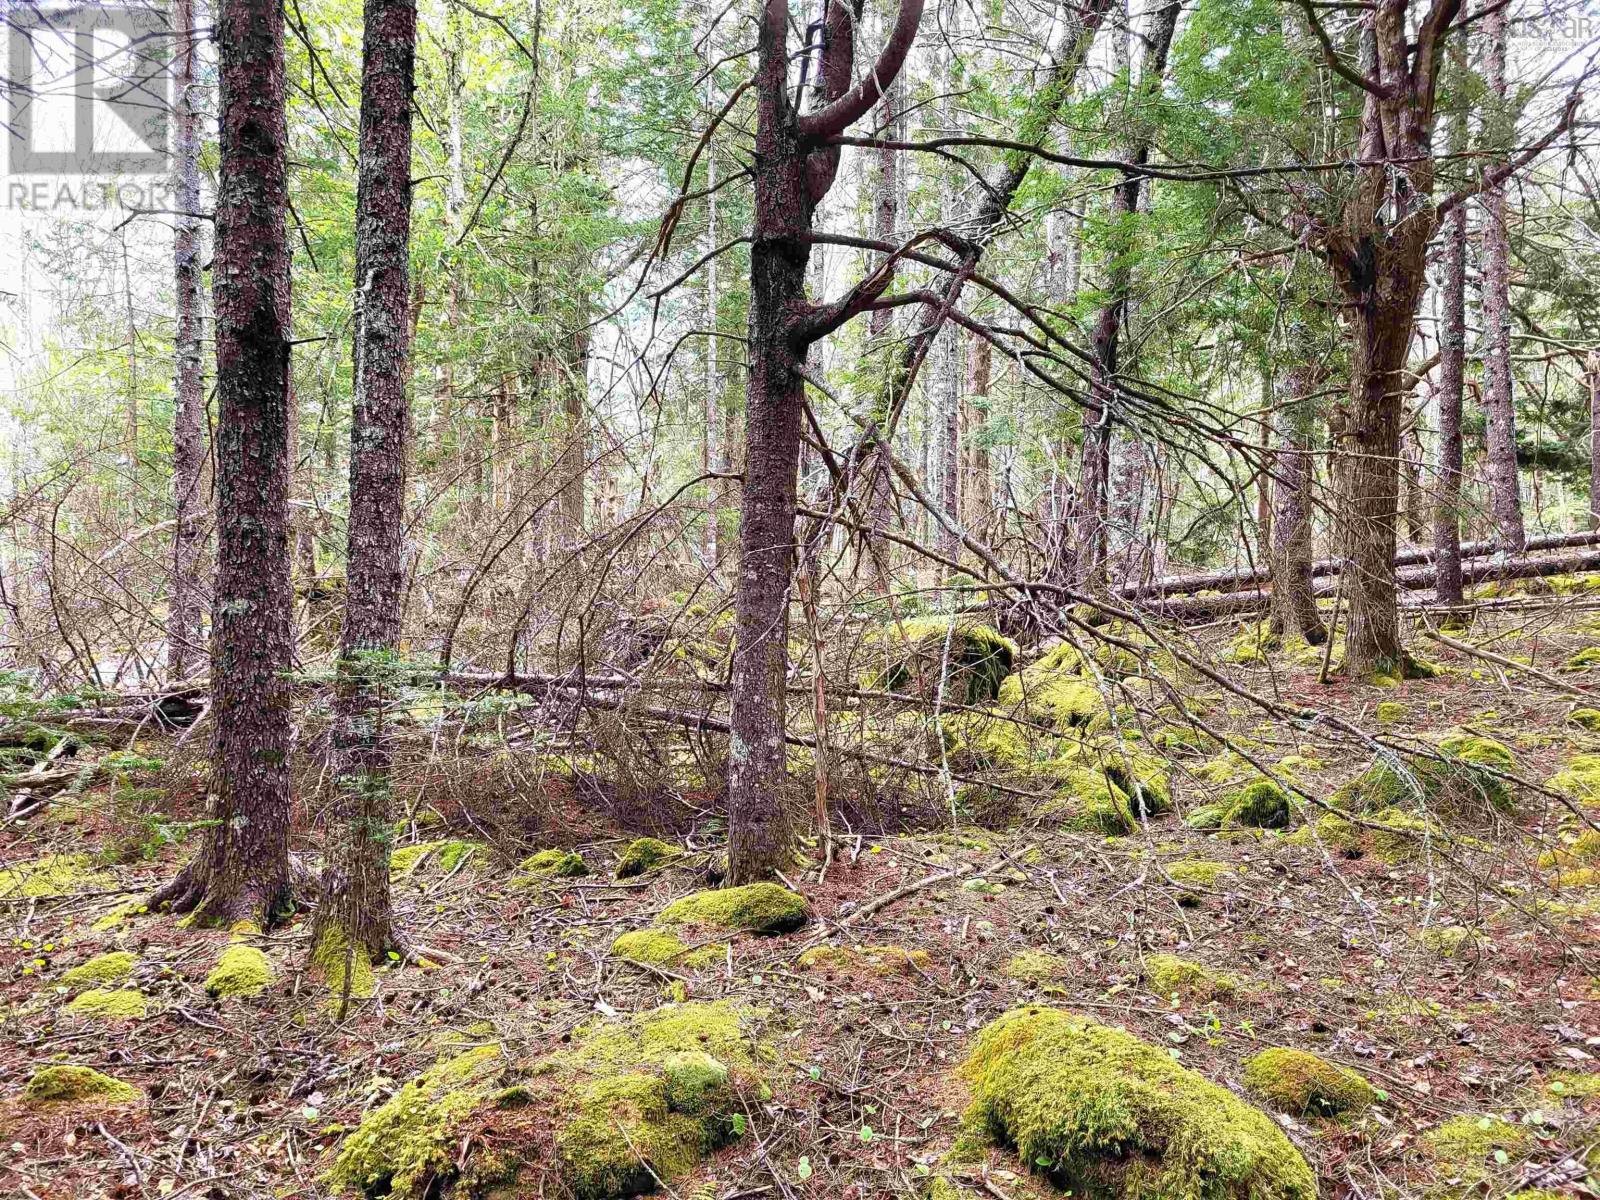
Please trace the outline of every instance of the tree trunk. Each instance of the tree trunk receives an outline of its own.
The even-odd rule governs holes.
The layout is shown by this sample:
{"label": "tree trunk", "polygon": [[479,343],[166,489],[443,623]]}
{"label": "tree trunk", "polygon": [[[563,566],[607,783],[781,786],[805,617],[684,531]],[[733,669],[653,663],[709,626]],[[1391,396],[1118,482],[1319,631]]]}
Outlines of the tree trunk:
{"label": "tree trunk", "polygon": [[1591,424],[1590,438],[1591,460],[1590,474],[1589,525],[1591,529],[1600,529],[1600,350],[1590,352],[1587,359],[1590,416]]}
{"label": "tree trunk", "polygon": [[218,384],[218,561],[213,614],[212,694],[214,738],[208,826],[199,853],[153,900],[222,925],[249,919],[266,928],[285,911],[289,890],[291,596],[287,536],[290,321],[290,259],[286,221],[287,146],[282,6],[272,0],[223,0],[217,26],[221,88],[221,151],[213,274]]}
{"label": "tree trunk", "polygon": [[332,979],[345,979],[345,965],[338,957],[355,953],[379,962],[394,941],[389,884],[392,814],[389,746],[384,742],[384,682],[393,676],[401,624],[402,554],[410,348],[411,102],[414,78],[416,11],[414,0],[365,0],[357,198],[353,421],[351,438],[347,600],[340,650],[332,741],[335,788],[335,818],[312,939],[312,964]]}
{"label": "tree trunk", "polygon": [[[1434,513],[1434,543],[1437,565],[1436,598],[1439,604],[1456,605],[1463,603],[1460,514],[1463,459],[1462,419],[1465,345],[1465,287],[1467,231],[1465,206],[1457,206],[1449,215],[1445,233],[1438,400],[1440,438],[1437,495]],[[1457,150],[1465,145],[1465,113],[1454,122],[1453,145]]]}
{"label": "tree trunk", "polygon": [[[1526,546],[1526,534],[1521,506],[1516,440],[1516,424],[1511,363],[1511,317],[1509,303],[1509,238],[1504,184],[1496,183],[1484,188],[1482,310],[1484,325],[1484,405],[1486,420],[1485,466],[1490,490],[1490,514],[1496,537],[1505,553],[1521,554]],[[1492,3],[1483,11],[1486,81],[1499,105],[1506,104],[1506,8]],[[1510,144],[1510,129],[1491,140]],[[1498,130],[1502,121],[1490,121],[1491,130]]]}
{"label": "tree trunk", "polygon": [[[706,262],[704,316],[706,339],[704,374],[702,469],[703,473],[728,471],[726,420],[722,392],[721,360],[722,348],[717,334],[719,326],[719,257],[715,255],[719,237],[718,165],[715,139],[705,145],[707,204],[706,254],[714,256]],[[719,515],[728,498],[724,481],[714,480],[707,487],[708,509],[703,546],[712,574],[716,572],[722,553]],[[716,73],[717,53],[716,22],[720,7],[707,2],[703,56],[705,64],[705,104],[708,120],[719,108]]]}
{"label": "tree trunk", "polygon": [[1313,536],[1311,494],[1314,475],[1312,454],[1316,419],[1314,395],[1321,382],[1319,372],[1304,364],[1292,366],[1280,377],[1275,418],[1277,450],[1273,457],[1275,509],[1271,545],[1271,630],[1282,635],[1298,634],[1313,646],[1325,642],[1328,633],[1317,610],[1312,581]]}
{"label": "tree trunk", "polygon": [[986,528],[993,509],[992,483],[989,453],[984,434],[987,410],[992,384],[992,344],[985,338],[974,336],[969,344],[967,358],[968,373],[965,409],[965,434],[966,464],[962,498],[965,514],[959,518],[968,532],[982,541],[986,536]]}
{"label": "tree trunk", "polygon": [[829,0],[824,13],[824,42],[817,74],[824,106],[801,117],[788,94],[787,0],[764,0],[759,21],[756,76],[755,203],[751,258],[745,470],[739,536],[728,785],[730,882],[739,884],[766,877],[781,866],[788,842],[784,807],[786,638],[804,393],[800,370],[810,345],[876,299],[891,280],[888,272],[877,272],[845,309],[834,312],[806,303],[805,284],[814,209],[833,184],[840,152],[825,143],[867,113],[900,72],[920,21],[922,0],[902,0],[893,30],[879,59],[857,84],[854,79],[855,12],[844,0]]}
{"label": "tree trunk", "polygon": [[[1076,560],[1078,586],[1092,592],[1104,592],[1107,587],[1108,532],[1116,381],[1121,331],[1131,284],[1131,222],[1138,209],[1143,176],[1129,171],[1113,188],[1108,220],[1113,236],[1106,285],[1107,299],[1093,325],[1091,379],[1084,415],[1081,483],[1077,509]],[[1136,89],[1130,92],[1130,103],[1152,97],[1160,88],[1180,6],[1170,2],[1154,12]],[[1147,164],[1151,147],[1148,133],[1137,136],[1127,150],[1126,159],[1135,166]]]}
{"label": "tree trunk", "polygon": [[199,513],[202,506],[204,399],[203,395],[200,146],[199,115],[195,101],[196,65],[200,36],[195,17],[195,0],[178,0],[175,15],[178,38],[174,56],[175,118],[174,155],[176,163],[174,197],[177,211],[174,256],[176,315],[173,456],[173,487],[175,507],[173,569],[168,633],[170,682],[182,682],[204,656],[200,562],[203,541]]}

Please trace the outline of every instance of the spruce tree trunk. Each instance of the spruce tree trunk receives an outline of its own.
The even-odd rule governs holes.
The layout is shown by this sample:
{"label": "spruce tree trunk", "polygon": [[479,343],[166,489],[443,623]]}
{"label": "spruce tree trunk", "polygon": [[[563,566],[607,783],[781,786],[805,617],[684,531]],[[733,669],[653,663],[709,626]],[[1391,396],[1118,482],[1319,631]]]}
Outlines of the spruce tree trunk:
{"label": "spruce tree trunk", "polygon": [[993,510],[993,490],[989,452],[984,437],[986,414],[992,383],[992,345],[986,338],[975,336],[970,341],[967,354],[966,461],[965,483],[962,490],[965,513],[960,519],[967,531],[982,540],[987,537],[987,526]]}
{"label": "spruce tree trunk", "polygon": [[200,121],[194,94],[200,34],[195,15],[195,0],[178,0],[174,16],[177,33],[174,62],[175,114],[174,147],[175,164],[174,201],[177,210],[174,255],[176,314],[173,456],[173,486],[175,510],[173,565],[168,633],[170,682],[182,682],[206,656],[202,630],[203,590],[199,576],[203,537],[199,515],[202,505],[204,398],[203,394],[200,148]]}
{"label": "spruce tree trunk", "polygon": [[221,153],[213,269],[219,409],[216,450],[218,467],[218,560],[213,611],[212,712],[214,728],[208,826],[196,857],[152,900],[224,925],[245,919],[268,927],[286,910],[289,893],[291,595],[287,535],[290,320],[290,258],[286,222],[287,146],[282,6],[273,0],[223,0],[217,19],[221,90]]}
{"label": "spruce tree trunk", "polygon": [[357,198],[353,422],[351,438],[347,600],[338,665],[332,748],[335,789],[334,820],[312,940],[312,963],[334,978],[344,978],[342,956],[357,952],[378,961],[394,942],[389,877],[392,824],[391,754],[385,741],[384,684],[394,676],[401,627],[402,551],[410,371],[409,249],[411,217],[411,104],[414,76],[416,13],[414,0],[365,0]]}
{"label": "spruce tree trunk", "polygon": [[[1505,553],[1520,554],[1526,549],[1526,534],[1521,504],[1516,442],[1516,424],[1511,363],[1511,318],[1509,302],[1509,241],[1505,185],[1496,183],[1486,187],[1481,198],[1484,211],[1482,305],[1484,328],[1484,405],[1486,420],[1485,466],[1490,490],[1490,513],[1496,539]],[[1493,3],[1486,9],[1483,20],[1486,83],[1501,106],[1506,101],[1506,8]],[[1500,130],[1503,121],[1491,121],[1491,130]],[[1504,130],[1503,136],[1509,145],[1511,130]]]}
{"label": "spruce tree trunk", "polygon": [[[1108,223],[1116,231],[1105,289],[1108,297],[1093,325],[1091,379],[1083,416],[1082,472],[1077,514],[1076,583],[1089,592],[1103,592],[1107,590],[1108,524],[1110,513],[1111,466],[1115,419],[1115,393],[1121,333],[1132,281],[1130,245],[1123,244],[1129,223],[1138,209],[1143,177],[1133,172],[1125,174],[1112,191]],[[1180,6],[1169,2],[1154,13],[1136,88],[1130,94],[1132,103],[1151,99],[1159,92]],[[1127,150],[1127,160],[1138,167],[1148,163],[1151,147],[1148,134],[1137,136]]]}
{"label": "spruce tree trunk", "polygon": [[811,344],[870,305],[891,280],[881,272],[842,309],[807,303],[805,287],[814,210],[834,183],[840,151],[825,143],[867,114],[900,72],[920,22],[923,0],[902,0],[893,29],[877,62],[856,81],[854,67],[855,11],[845,2],[830,0],[824,12],[825,42],[816,76],[824,106],[802,116],[789,98],[786,0],[764,0],[759,19],[756,78],[755,205],[751,261],[745,463],[736,594],[728,785],[730,881],[736,885],[767,877],[780,867],[789,848],[785,805],[785,686],[788,612],[804,396],[801,370]]}
{"label": "spruce tree trunk", "polygon": [[1600,351],[1591,351],[1587,359],[1590,419],[1591,423],[1590,438],[1591,460],[1590,474],[1589,525],[1591,529],[1600,529]]}
{"label": "spruce tree trunk", "polygon": [[[1450,212],[1445,230],[1438,401],[1440,439],[1437,494],[1434,516],[1434,547],[1437,566],[1436,599],[1443,606],[1463,603],[1460,516],[1463,463],[1462,411],[1464,387],[1467,214],[1464,204]],[[1465,116],[1455,122],[1454,144],[1459,147],[1465,143]]]}
{"label": "spruce tree trunk", "polygon": [[1285,635],[1298,634],[1315,646],[1327,640],[1327,631],[1317,609],[1312,580],[1313,546],[1311,491],[1314,475],[1312,454],[1316,417],[1314,395],[1321,381],[1319,373],[1308,365],[1296,364],[1279,377],[1275,422],[1276,452],[1273,457],[1275,510],[1273,514],[1271,545],[1271,631]]}

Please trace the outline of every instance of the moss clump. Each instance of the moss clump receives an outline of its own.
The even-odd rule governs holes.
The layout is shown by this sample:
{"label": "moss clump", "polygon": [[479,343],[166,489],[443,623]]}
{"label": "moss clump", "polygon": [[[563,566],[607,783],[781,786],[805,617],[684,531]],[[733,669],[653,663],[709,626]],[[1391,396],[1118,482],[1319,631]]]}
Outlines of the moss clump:
{"label": "moss clump", "polygon": [[1424,857],[1430,845],[1445,846],[1452,841],[1438,824],[1422,816],[1397,808],[1390,808],[1371,815],[1371,821],[1375,828],[1362,830],[1374,856],[1389,865],[1400,865]]}
{"label": "moss clump", "polygon": [[1198,887],[1214,887],[1223,875],[1234,873],[1234,869],[1230,864],[1198,859],[1182,859],[1163,864],[1164,873],[1175,883]]}
{"label": "moss clump", "polygon": [[1573,1071],[1555,1071],[1548,1076],[1545,1085],[1545,1090],[1549,1095],[1565,1099],[1583,1099],[1600,1096],[1600,1073],[1585,1074]]}
{"label": "moss clump", "polygon": [[276,977],[271,962],[265,954],[257,948],[241,944],[233,944],[224,949],[217,963],[204,982],[205,992],[214,998],[255,996],[269,987]]}
{"label": "moss clump", "polygon": [[1600,863],[1600,832],[1585,830],[1569,843],[1541,854],[1537,861],[1542,869],[1578,866]]}
{"label": "moss clump", "polygon": [[346,931],[336,925],[329,924],[322,932],[309,960],[311,973],[325,984],[336,998],[342,999],[346,995],[348,974],[348,995],[353,999],[370,998],[376,990],[376,978],[370,958],[362,947],[353,945]]}
{"label": "moss clump", "polygon": [[1600,733],[1600,709],[1585,706],[1581,706],[1573,709],[1568,715],[1567,719],[1569,723],[1592,733]]}
{"label": "moss clump", "polygon": [[1457,747],[1475,758],[1464,758],[1441,745],[1442,758],[1415,756],[1404,758],[1386,756],[1373,762],[1365,772],[1339,790],[1333,797],[1334,803],[1361,814],[1397,808],[1476,820],[1514,811],[1516,801],[1506,782],[1483,767],[1504,768],[1497,756],[1510,753],[1494,740],[1459,734],[1463,739]]}
{"label": "moss clump", "polygon": [[1377,1100],[1377,1091],[1360,1074],[1307,1052],[1288,1048],[1272,1048],[1255,1055],[1245,1065],[1244,1082],[1274,1108],[1293,1116],[1335,1116],[1363,1111]]}
{"label": "moss clump", "polygon": [[961,1073],[974,1087],[968,1120],[1004,1144],[1014,1146],[1028,1169],[1046,1174],[1055,1186],[1095,1200],[1315,1200],[1317,1183],[1309,1167],[1270,1117],[1175,1062],[1167,1053],[1124,1032],[1053,1009],[1032,1006],[1012,1010],[985,1028]]}
{"label": "moss clump", "polygon": [[91,1020],[119,1020],[138,1019],[146,1016],[147,1000],[139,991],[132,989],[111,989],[97,988],[82,992],[66,1006],[66,1010],[74,1015]]}
{"label": "moss clump", "polygon": [[868,666],[860,678],[865,686],[932,697],[941,691],[941,676],[946,699],[966,705],[982,705],[994,699],[1020,652],[1016,643],[991,627],[970,618],[918,618],[869,630],[864,641]]}
{"label": "moss clump", "polygon": [[778,885],[764,882],[737,887],[693,893],[670,904],[659,916],[663,924],[695,924],[730,930],[741,930],[762,934],[777,934],[791,931],[803,925],[807,917],[804,897]]}
{"label": "moss clump", "polygon": [[1150,954],[1144,958],[1145,971],[1153,992],[1165,996],[1177,995],[1199,1000],[1221,999],[1233,996],[1241,985],[1238,978],[1177,956],[1164,954]]}
{"label": "moss clump", "polygon": [[1063,980],[1070,975],[1073,965],[1068,958],[1040,949],[1027,949],[1017,953],[1006,964],[1005,973],[1009,978],[1033,984],[1043,984]]}
{"label": "moss clump", "polygon": [[520,876],[532,877],[532,881],[554,878],[575,878],[590,874],[587,864],[578,853],[551,848],[540,851],[522,860],[517,869]]}
{"label": "moss clump", "polygon": [[1378,703],[1376,714],[1380,723],[1391,724],[1399,722],[1405,719],[1407,715],[1406,705],[1392,700]]}
{"label": "moss clump", "polygon": [[456,1176],[456,1130],[485,1100],[484,1082],[501,1060],[498,1046],[483,1046],[439,1064],[410,1081],[382,1106],[367,1114],[343,1144],[328,1176],[337,1189],[359,1191],[368,1196],[420,1197],[433,1194],[430,1188],[450,1182]]}
{"label": "moss clump", "polygon": [[1230,794],[1223,802],[1224,810],[1221,824],[1222,828],[1248,828],[1281,829],[1288,826],[1290,819],[1290,806],[1288,794],[1276,783],[1269,779],[1261,779],[1250,783]]}
{"label": "moss clump", "polygon": [[138,962],[137,955],[126,951],[113,951],[96,956],[83,963],[64,972],[60,979],[61,985],[74,990],[91,987],[100,987],[120,984],[130,976]]}
{"label": "moss clump", "polygon": [[643,964],[662,967],[679,966],[698,969],[726,961],[727,944],[719,943],[691,948],[674,932],[654,927],[622,933],[612,942],[611,953],[616,957]]}
{"label": "moss clump", "polygon": [[1590,646],[1580,651],[1569,658],[1564,665],[1564,669],[1574,671],[1585,670],[1600,666],[1600,646]]}
{"label": "moss clump", "polygon": [[817,971],[865,972],[884,977],[913,975],[926,970],[931,964],[929,953],[919,949],[909,950],[897,945],[873,945],[860,947],[823,945],[810,948],[797,957],[796,965],[800,970]]}
{"label": "moss clump", "polygon": [[623,853],[616,870],[616,878],[629,878],[642,875],[682,856],[683,851],[678,847],[652,837],[643,837],[632,842]]}
{"label": "moss clump", "polygon": [[1441,753],[1455,760],[1490,766],[1505,770],[1514,769],[1517,765],[1515,757],[1509,748],[1495,739],[1465,731],[1457,731],[1445,736],[1438,744]]}
{"label": "moss clump", "polygon": [[23,1092],[23,1098],[28,1104],[41,1105],[93,1102],[97,1104],[119,1104],[136,1100],[141,1093],[134,1087],[90,1067],[71,1065],[57,1065],[40,1069],[30,1079]]}
{"label": "moss clump", "polygon": [[1126,836],[1138,829],[1138,823],[1127,796],[1101,773],[1082,767],[1073,767],[1064,772],[1064,781],[1053,797],[1038,807],[1035,815],[1058,819],[1063,828],[1080,832],[1098,833],[1110,836]]}
{"label": "moss clump", "polygon": [[435,840],[398,848],[392,852],[390,862],[391,877],[402,878],[410,876],[426,865],[435,867],[446,876],[485,849],[481,843],[463,840]]}
{"label": "moss clump", "polygon": [[1486,1180],[1492,1172],[1503,1169],[1493,1159],[1495,1151],[1504,1151],[1508,1156],[1519,1157],[1528,1154],[1535,1146],[1533,1135],[1523,1127],[1490,1117],[1460,1116],[1447,1121],[1422,1135],[1421,1144],[1441,1176],[1463,1184],[1474,1184]]}
{"label": "moss clump", "polygon": [[1600,754],[1581,754],[1569,759],[1564,770],[1551,777],[1547,782],[1546,786],[1574,800],[1587,804],[1600,803]]}
{"label": "moss clump", "polygon": [[1423,929],[1418,934],[1418,940],[1422,945],[1446,958],[1452,958],[1475,947],[1478,941],[1473,931],[1464,926],[1452,925]]}
{"label": "moss clump", "polygon": [[1007,677],[1000,686],[997,700],[1027,720],[1050,725],[1062,732],[1087,728],[1105,717],[1107,710],[1105,701],[1095,684],[1077,675],[1037,663],[1020,672]]}
{"label": "moss clump", "polygon": [[93,859],[86,854],[46,855],[0,870],[0,897],[56,898],[82,891],[98,891],[112,888],[116,884],[111,876],[96,867]]}
{"label": "moss clump", "polygon": [[541,1068],[559,1080],[562,1092],[553,1105],[557,1115],[556,1154],[563,1180],[577,1200],[613,1200],[656,1190],[657,1179],[668,1184],[693,1169],[703,1156],[735,1137],[735,1114],[743,1111],[739,1096],[762,1088],[758,1055],[743,1031],[750,1014],[726,1003],[666,1005],[656,1011],[599,1025],[573,1049],[552,1055]]}

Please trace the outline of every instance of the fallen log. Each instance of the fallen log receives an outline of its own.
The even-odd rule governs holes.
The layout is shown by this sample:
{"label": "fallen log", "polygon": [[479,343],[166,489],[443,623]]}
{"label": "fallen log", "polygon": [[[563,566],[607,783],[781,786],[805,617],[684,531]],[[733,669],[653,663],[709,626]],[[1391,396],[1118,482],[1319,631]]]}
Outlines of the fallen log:
{"label": "fallen log", "polygon": [[[1600,571],[1600,550],[1587,550],[1578,553],[1502,560],[1482,558],[1463,564],[1463,584],[1475,584],[1494,581],[1545,577],[1564,574]],[[1270,587],[1258,591],[1191,597],[1175,600],[1153,599],[1139,603],[1141,607],[1162,617],[1182,621],[1204,620],[1264,611],[1270,603]],[[1436,567],[1429,565],[1405,568],[1396,572],[1397,586],[1406,592],[1432,588],[1436,581]],[[1335,592],[1333,582],[1321,582],[1314,587],[1317,598],[1331,598]]]}
{"label": "fallen log", "polygon": [[[1205,591],[1234,592],[1253,589],[1270,581],[1270,573],[1264,565],[1253,569],[1236,569],[1168,576],[1143,583],[1127,585],[1118,590],[1118,595],[1125,599],[1147,599]],[[1600,531],[1582,531],[1577,533],[1545,535],[1529,538],[1527,548],[1529,552],[1600,545]],[[1394,562],[1397,568],[1424,565],[1432,567],[1435,553],[1432,548],[1417,547],[1397,552]],[[1488,540],[1463,543],[1461,553],[1463,560],[1489,557],[1496,553],[1496,545]],[[1343,559],[1325,558],[1313,561],[1312,574],[1318,578],[1335,575],[1341,570]]]}

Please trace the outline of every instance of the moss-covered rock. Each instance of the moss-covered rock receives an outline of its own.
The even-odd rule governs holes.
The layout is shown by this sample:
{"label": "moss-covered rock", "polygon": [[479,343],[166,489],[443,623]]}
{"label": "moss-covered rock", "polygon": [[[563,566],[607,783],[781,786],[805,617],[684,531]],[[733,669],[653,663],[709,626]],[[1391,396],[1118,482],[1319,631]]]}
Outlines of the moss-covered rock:
{"label": "moss-covered rock", "polygon": [[1385,701],[1378,704],[1376,710],[1376,716],[1380,723],[1387,724],[1394,724],[1407,719],[1407,708],[1403,703],[1392,701]]}
{"label": "moss-covered rock", "polygon": [[725,942],[692,947],[671,930],[652,927],[622,933],[612,943],[611,952],[615,957],[649,966],[700,968],[716,965],[725,961],[728,948]]}
{"label": "moss-covered rock", "polygon": [[1371,813],[1389,808],[1435,813],[1446,817],[1482,821],[1497,814],[1508,814],[1515,810],[1515,799],[1507,783],[1484,767],[1505,768],[1499,757],[1510,753],[1494,740],[1460,734],[1462,740],[1455,743],[1457,751],[1475,756],[1469,759],[1441,745],[1441,757],[1386,755],[1374,761],[1362,774],[1335,793],[1333,803],[1357,813]]}
{"label": "moss-covered rock", "polygon": [[215,998],[256,996],[275,981],[275,973],[271,961],[261,950],[251,946],[236,943],[225,948],[204,983],[205,992]]}
{"label": "moss-covered rock", "polygon": [[134,989],[118,989],[96,988],[82,992],[66,1006],[66,1011],[78,1017],[93,1020],[130,1020],[145,1017],[147,1010],[146,996]]}
{"label": "moss-covered rock", "polygon": [[1036,816],[1054,819],[1064,828],[1080,832],[1090,832],[1113,836],[1127,836],[1139,827],[1128,797],[1101,773],[1082,767],[1072,767],[1064,772],[1064,778],[1054,796],[1036,808]]}
{"label": "moss-covered rock", "polygon": [[363,1192],[367,1196],[391,1195],[417,1200],[456,1178],[456,1130],[485,1101],[485,1085],[502,1062],[499,1046],[478,1047],[439,1064],[406,1083],[387,1103],[367,1114],[342,1145],[328,1176],[337,1189]]}
{"label": "moss-covered rock", "polygon": [[371,960],[365,949],[352,943],[346,930],[330,923],[321,930],[318,941],[309,958],[310,973],[324,984],[335,999],[342,1000],[347,995],[353,999],[363,999],[373,996],[377,983]]}
{"label": "moss-covered rock", "polygon": [[1600,754],[1580,754],[1569,759],[1563,769],[1548,780],[1545,786],[1583,804],[1600,804]]}
{"label": "moss-covered rock", "polygon": [[1152,992],[1164,996],[1178,996],[1198,1000],[1224,999],[1232,996],[1239,990],[1240,982],[1238,978],[1228,973],[1217,971],[1182,957],[1166,954],[1149,954],[1144,957],[1145,972]]}
{"label": "moss-covered rock", "polygon": [[551,848],[539,851],[521,861],[517,869],[518,878],[524,882],[538,882],[558,878],[574,878],[588,875],[590,871],[582,857],[575,852]]}
{"label": "moss-covered rock", "polygon": [[0,870],[0,897],[55,898],[81,892],[106,890],[115,887],[115,881],[109,874],[98,868],[92,858],[85,854],[54,854],[15,864]]}
{"label": "moss-covered rock", "polygon": [[927,950],[909,949],[896,945],[839,946],[821,945],[805,950],[796,960],[797,969],[807,971],[867,973],[884,977],[916,975],[927,970],[932,962]]}
{"label": "moss-covered rock", "polygon": [[1249,1088],[1278,1110],[1295,1117],[1314,1116],[1330,1117],[1361,1112],[1377,1100],[1377,1091],[1358,1073],[1327,1061],[1312,1053],[1288,1048],[1271,1048],[1254,1056],[1245,1063],[1244,1081]]}
{"label": "moss-covered rock", "polygon": [[1600,667],[1600,646],[1589,646],[1568,658],[1564,664],[1564,669],[1571,671],[1581,671]]}
{"label": "moss-covered rock", "polygon": [[659,919],[664,925],[697,924],[719,929],[747,931],[762,934],[777,934],[791,931],[803,925],[807,918],[805,898],[776,884],[763,882],[739,887],[697,892],[674,901],[661,914]]}
{"label": "moss-covered rock", "polygon": [[131,975],[138,962],[138,957],[130,951],[113,951],[98,955],[64,972],[60,979],[60,984],[70,990],[114,986],[123,982]]}
{"label": "moss-covered rock", "polygon": [[925,617],[869,629],[864,640],[866,663],[861,679],[864,686],[932,697],[941,691],[950,702],[980,706],[996,698],[1004,678],[1011,673],[1019,651],[1016,643],[982,622],[969,617]]}
{"label": "moss-covered rock", "polygon": [[1106,717],[1107,706],[1099,688],[1091,681],[1076,674],[1046,666],[1043,661],[1007,677],[1000,686],[997,697],[1000,704],[1009,708],[1014,714],[1034,722],[1049,725],[1062,732],[1077,729],[1086,729]]}
{"label": "moss-covered rock", "polygon": [[632,842],[623,853],[616,870],[616,878],[629,878],[642,875],[682,856],[683,852],[679,847],[652,837],[642,837]]}
{"label": "moss-covered rock", "polygon": [[1181,885],[1209,888],[1215,887],[1224,876],[1234,874],[1236,869],[1229,864],[1201,859],[1183,859],[1164,863],[1162,869],[1170,880]]}
{"label": "moss-covered rock", "polygon": [[1316,1200],[1316,1178],[1271,1118],[1175,1062],[1168,1053],[1125,1032],[1053,1009],[1032,1006],[1012,1010],[985,1028],[961,1073],[974,1090],[968,1120],[1003,1144],[1015,1147],[1027,1169],[1047,1175],[1054,1185],[1091,1200]]}
{"label": "moss-covered rock", "polygon": [[1349,854],[1362,849],[1362,830],[1351,821],[1334,813],[1326,813],[1284,837],[1285,844],[1316,847],[1332,854]]}
{"label": "moss-covered rock", "polygon": [[24,1101],[33,1105],[46,1105],[87,1103],[113,1105],[131,1102],[139,1098],[139,1089],[90,1067],[75,1065],[54,1065],[42,1068],[33,1074],[22,1093]]}
{"label": "moss-covered rock", "polygon": [[1585,830],[1561,845],[1540,854],[1537,862],[1542,869],[1572,867],[1600,864],[1600,832]]}
{"label": "moss-covered rock", "polygon": [[1222,828],[1250,828],[1279,829],[1286,828],[1290,821],[1290,802],[1288,794],[1275,782],[1269,779],[1258,779],[1229,794],[1223,801]]}
{"label": "moss-covered rock", "polygon": [[1509,748],[1496,739],[1459,729],[1440,739],[1439,748],[1441,753],[1455,760],[1489,766],[1504,770],[1513,770],[1517,765],[1515,756]]}
{"label": "moss-covered rock", "polygon": [[1569,723],[1590,733],[1600,733],[1600,709],[1586,706],[1578,706],[1571,710],[1567,717]]}

